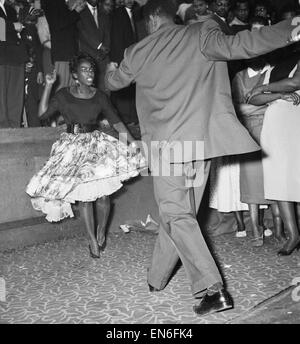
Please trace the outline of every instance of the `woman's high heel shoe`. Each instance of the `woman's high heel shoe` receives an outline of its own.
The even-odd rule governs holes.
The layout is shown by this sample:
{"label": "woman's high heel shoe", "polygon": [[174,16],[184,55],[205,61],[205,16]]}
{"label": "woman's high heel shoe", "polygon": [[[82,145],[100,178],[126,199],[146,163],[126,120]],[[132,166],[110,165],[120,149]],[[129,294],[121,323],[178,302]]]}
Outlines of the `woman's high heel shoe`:
{"label": "woman's high heel shoe", "polygon": [[89,248],[90,257],[94,259],[99,259],[100,257],[100,252],[98,255],[93,253],[91,249],[91,246],[90,245],[88,246]]}
{"label": "woman's high heel shoe", "polygon": [[298,251],[300,248],[300,238],[297,243],[293,248],[289,250],[285,249],[282,249],[277,252],[277,255],[282,256],[287,256],[291,255],[294,250],[296,249]]}

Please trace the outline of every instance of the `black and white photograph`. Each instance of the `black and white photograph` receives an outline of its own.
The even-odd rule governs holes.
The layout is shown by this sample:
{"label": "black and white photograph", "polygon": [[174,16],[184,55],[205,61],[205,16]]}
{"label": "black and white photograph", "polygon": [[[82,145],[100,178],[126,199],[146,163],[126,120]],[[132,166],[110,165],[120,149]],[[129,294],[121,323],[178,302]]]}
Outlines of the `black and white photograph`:
{"label": "black and white photograph", "polygon": [[250,324],[300,324],[300,0],[0,0],[0,324],[96,324],[99,341],[107,343],[160,343],[177,339],[189,342],[200,340],[201,325]]}

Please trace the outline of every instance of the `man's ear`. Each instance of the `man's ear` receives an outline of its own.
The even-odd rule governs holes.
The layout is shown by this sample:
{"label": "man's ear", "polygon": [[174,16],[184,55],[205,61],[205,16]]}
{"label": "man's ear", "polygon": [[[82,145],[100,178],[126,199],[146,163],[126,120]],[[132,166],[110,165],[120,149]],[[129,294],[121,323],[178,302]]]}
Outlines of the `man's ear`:
{"label": "man's ear", "polygon": [[152,23],[152,25],[154,29],[155,32],[158,28],[160,24],[160,20],[159,16],[155,15],[150,15],[150,19]]}

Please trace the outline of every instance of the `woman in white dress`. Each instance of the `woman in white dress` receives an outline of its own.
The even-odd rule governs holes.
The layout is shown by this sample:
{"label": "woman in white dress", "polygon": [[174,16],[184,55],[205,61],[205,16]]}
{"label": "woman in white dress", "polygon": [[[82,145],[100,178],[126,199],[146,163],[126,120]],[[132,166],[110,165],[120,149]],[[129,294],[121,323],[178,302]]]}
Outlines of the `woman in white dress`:
{"label": "woman in white dress", "polygon": [[299,138],[300,122],[300,59],[297,64],[287,78],[256,88],[249,94],[251,103],[257,105],[265,103],[271,103],[265,113],[264,121],[261,136],[261,145],[265,156],[263,160],[265,198],[277,201],[287,234],[287,239],[283,247],[278,252],[279,255],[289,255],[296,249],[300,249],[299,218],[297,223],[296,208],[300,214],[300,162],[299,158],[300,154],[300,142]]}

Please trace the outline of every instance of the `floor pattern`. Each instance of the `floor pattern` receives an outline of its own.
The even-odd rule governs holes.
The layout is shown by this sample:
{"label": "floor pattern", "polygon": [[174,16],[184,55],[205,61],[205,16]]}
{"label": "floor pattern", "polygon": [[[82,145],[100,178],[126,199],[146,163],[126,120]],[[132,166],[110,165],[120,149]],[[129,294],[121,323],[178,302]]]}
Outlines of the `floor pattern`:
{"label": "floor pattern", "polygon": [[4,278],[6,283],[6,301],[0,303],[0,323],[88,323],[111,324],[192,324],[226,323],[243,314],[264,300],[274,295],[291,284],[293,279],[300,276],[300,254],[296,252],[288,257],[277,257],[278,246],[273,238],[267,238],[263,248],[252,248],[248,238],[239,239],[230,234],[211,239],[214,253],[225,278],[228,289],[234,299],[235,305],[234,309],[200,318],[193,313],[192,306],[198,301],[192,298],[190,287],[183,268],[181,266],[166,288],[158,293],[149,293],[146,280],[146,272],[149,265],[156,236],[150,232],[135,231],[125,233],[121,232],[109,234],[106,248],[100,259],[94,260],[89,257],[87,239],[83,236],[76,236],[70,239],[42,244],[13,251],[0,253],[0,277]]}

